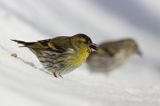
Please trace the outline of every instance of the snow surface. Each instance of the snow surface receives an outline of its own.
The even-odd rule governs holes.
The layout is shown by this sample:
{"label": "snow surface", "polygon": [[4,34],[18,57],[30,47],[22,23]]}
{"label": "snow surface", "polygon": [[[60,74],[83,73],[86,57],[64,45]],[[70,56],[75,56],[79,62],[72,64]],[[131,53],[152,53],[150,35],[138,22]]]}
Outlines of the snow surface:
{"label": "snow surface", "polygon": [[[0,0],[0,79],[0,106],[73,106],[71,105],[80,106],[155,106],[160,106],[160,54],[160,47],[159,49],[160,41],[160,2],[151,0],[91,0],[93,1],[85,0],[38,0],[40,1],[32,0]],[[82,65],[81,67],[69,74],[65,75],[63,79],[59,78],[58,79],[23,62],[21,59],[33,63],[40,68],[42,67],[36,57],[26,48],[19,48],[17,44],[9,40],[12,39],[19,39],[29,41],[33,41],[55,37],[55,35],[72,35],[81,32],[90,35],[94,42],[97,43],[104,41],[128,37],[131,37],[137,40],[143,53],[143,57],[133,56],[126,64],[107,75],[103,73],[92,73],[87,69],[86,64]],[[16,53],[20,59],[11,56],[12,53]]]}

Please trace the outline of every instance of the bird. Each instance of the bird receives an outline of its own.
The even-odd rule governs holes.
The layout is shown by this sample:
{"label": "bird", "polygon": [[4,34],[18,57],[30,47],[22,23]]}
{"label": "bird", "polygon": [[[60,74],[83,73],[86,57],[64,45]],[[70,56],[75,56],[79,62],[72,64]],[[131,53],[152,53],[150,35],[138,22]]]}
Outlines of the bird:
{"label": "bird", "polygon": [[77,68],[83,63],[84,63],[90,54],[91,53],[96,51],[96,44],[92,42],[91,38],[85,34],[81,33],[70,36],[60,36],[50,39],[41,40],[34,42],[29,42],[18,40],[12,40],[13,41],[23,45],[19,47],[26,47],[30,49],[36,56],[44,68],[45,69],[49,72],[51,72],[54,76],[55,77],[62,77],[63,74],[66,74],[72,71]]}
{"label": "bird", "polygon": [[113,70],[123,65],[129,58],[130,57],[134,54],[138,54],[138,55],[142,56],[142,53],[137,43],[134,39],[130,38],[124,38],[122,39],[113,41],[105,42],[102,43],[97,46],[97,51],[90,54],[90,55],[87,60],[87,64],[91,72],[100,72],[109,73]]}

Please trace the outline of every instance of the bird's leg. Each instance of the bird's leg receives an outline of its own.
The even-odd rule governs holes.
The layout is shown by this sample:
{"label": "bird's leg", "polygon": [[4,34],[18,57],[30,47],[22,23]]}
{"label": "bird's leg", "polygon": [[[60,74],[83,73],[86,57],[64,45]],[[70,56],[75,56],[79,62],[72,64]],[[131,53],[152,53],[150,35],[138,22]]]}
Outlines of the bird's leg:
{"label": "bird's leg", "polygon": [[56,71],[54,72],[52,72],[54,76],[54,77],[58,78],[57,73],[56,75]]}
{"label": "bird's leg", "polygon": [[60,72],[57,74],[62,78],[63,78]]}

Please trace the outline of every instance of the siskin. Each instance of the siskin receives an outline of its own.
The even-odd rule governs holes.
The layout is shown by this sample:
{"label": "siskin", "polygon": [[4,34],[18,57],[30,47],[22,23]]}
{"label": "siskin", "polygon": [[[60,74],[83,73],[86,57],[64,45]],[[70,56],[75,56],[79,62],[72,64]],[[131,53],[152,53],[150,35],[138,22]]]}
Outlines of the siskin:
{"label": "siskin", "polygon": [[122,65],[125,61],[129,59],[129,57],[136,53],[136,54],[141,55],[141,52],[136,42],[134,42],[136,41],[130,38],[126,38],[128,39],[117,40],[119,41],[106,42],[101,44],[96,48],[98,48],[96,52],[92,53],[87,60],[88,65],[89,67],[92,71],[93,73],[93,71],[97,72],[101,71],[102,72],[109,72],[114,69],[117,68]]}
{"label": "siskin", "polygon": [[26,47],[30,49],[37,57],[42,64],[44,68],[48,70],[50,72],[56,77],[62,77],[62,75],[72,71],[78,67],[83,63],[84,63],[90,54],[90,53],[95,51],[96,49],[96,47],[94,43],[92,43],[92,41],[87,35],[83,34],[77,34],[69,37],[67,36],[62,36],[51,39],[36,41],[38,42],[28,42],[17,40],[11,40],[23,45],[23,46],[20,47]]}

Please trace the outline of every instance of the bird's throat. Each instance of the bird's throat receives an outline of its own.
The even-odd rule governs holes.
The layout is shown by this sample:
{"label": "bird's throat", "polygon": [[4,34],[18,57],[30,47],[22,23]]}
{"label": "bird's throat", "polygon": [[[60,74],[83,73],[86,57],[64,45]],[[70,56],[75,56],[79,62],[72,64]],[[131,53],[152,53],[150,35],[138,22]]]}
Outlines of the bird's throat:
{"label": "bird's throat", "polygon": [[81,49],[75,53],[74,58],[74,59],[73,63],[75,67],[77,67],[81,65],[81,64],[85,62],[89,55],[88,49],[86,48],[82,48],[84,49]]}

